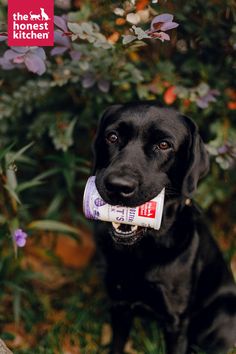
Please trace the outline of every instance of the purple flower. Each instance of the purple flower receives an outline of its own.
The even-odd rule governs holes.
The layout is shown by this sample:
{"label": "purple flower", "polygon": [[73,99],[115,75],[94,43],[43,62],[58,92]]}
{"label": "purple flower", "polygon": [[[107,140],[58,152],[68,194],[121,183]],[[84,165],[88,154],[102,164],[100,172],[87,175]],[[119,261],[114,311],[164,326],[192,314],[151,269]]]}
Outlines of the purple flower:
{"label": "purple flower", "polygon": [[26,239],[28,235],[20,229],[18,229],[14,231],[14,239],[16,243],[17,246],[20,247],[24,247],[26,243]]}
{"label": "purple flower", "polygon": [[209,91],[205,94],[199,97],[196,101],[197,106],[200,108],[204,109],[208,107],[209,105],[209,103],[217,101],[216,100],[216,96],[218,96],[220,94],[218,90],[213,89],[209,89]]}
{"label": "purple flower", "polygon": [[232,157],[235,158],[236,158],[236,144],[234,144],[228,141],[228,142],[223,145],[219,147],[218,146],[217,152],[219,155],[223,155],[227,154]]}
{"label": "purple flower", "polygon": [[37,47],[11,47],[11,49],[8,49],[0,59],[0,65],[3,69],[8,70],[15,68],[20,68],[24,65],[30,71],[39,75],[42,75],[46,70],[46,64],[45,66],[46,57],[44,49]]}
{"label": "purple flower", "polygon": [[173,22],[173,15],[169,14],[162,14],[157,16],[152,20],[150,29],[147,31],[148,35],[152,38],[157,38],[161,40],[161,41],[170,40],[170,39],[169,35],[165,33],[167,31],[171,29],[175,28],[179,26],[179,24],[175,22]]}
{"label": "purple flower", "polygon": [[228,145],[224,144],[226,145],[223,145],[219,147],[218,148],[217,150],[218,154],[226,154],[227,153],[229,149]]}

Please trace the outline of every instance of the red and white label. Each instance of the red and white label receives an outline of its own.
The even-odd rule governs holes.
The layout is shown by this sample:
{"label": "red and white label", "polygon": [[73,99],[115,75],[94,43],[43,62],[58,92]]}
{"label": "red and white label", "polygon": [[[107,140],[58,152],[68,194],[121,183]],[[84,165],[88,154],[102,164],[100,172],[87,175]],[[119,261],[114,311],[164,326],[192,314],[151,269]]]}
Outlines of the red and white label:
{"label": "red and white label", "polygon": [[153,201],[151,201],[141,205],[138,209],[138,216],[150,218],[155,218],[156,214],[156,209],[157,203]]}
{"label": "red and white label", "polygon": [[54,42],[54,0],[8,0],[8,46],[53,46]]}

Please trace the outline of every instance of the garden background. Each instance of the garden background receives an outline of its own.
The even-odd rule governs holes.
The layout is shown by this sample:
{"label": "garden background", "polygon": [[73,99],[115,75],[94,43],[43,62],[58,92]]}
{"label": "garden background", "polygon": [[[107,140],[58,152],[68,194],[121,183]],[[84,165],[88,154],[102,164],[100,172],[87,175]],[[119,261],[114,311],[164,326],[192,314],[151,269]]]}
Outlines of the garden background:
{"label": "garden background", "polygon": [[[157,1],[111,1],[55,0],[55,48],[7,48],[7,0],[1,0],[0,10],[0,336],[16,354],[25,353],[80,353],[85,354],[106,353],[110,339],[110,332],[108,312],[109,303],[93,260],[95,249],[91,234],[91,223],[85,220],[82,213],[82,196],[86,180],[91,173],[92,159],[92,144],[99,116],[109,104],[143,99],[156,100],[160,103],[177,109],[196,120],[211,156],[211,171],[199,187],[196,198],[207,215],[212,230],[236,278],[236,172],[235,168],[236,148],[236,6],[235,0]],[[164,353],[162,337],[154,323],[150,323],[137,319],[127,349],[130,354],[153,354]],[[15,231],[20,229],[28,235],[25,247],[18,247]]]}

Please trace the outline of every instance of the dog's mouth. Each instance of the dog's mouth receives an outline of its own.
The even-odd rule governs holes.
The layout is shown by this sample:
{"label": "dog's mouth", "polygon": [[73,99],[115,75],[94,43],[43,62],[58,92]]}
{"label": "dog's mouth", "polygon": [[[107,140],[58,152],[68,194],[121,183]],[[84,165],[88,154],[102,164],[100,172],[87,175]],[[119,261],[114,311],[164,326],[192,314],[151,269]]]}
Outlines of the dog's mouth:
{"label": "dog's mouth", "polygon": [[131,245],[137,243],[144,235],[146,231],[146,228],[134,225],[115,223],[117,222],[112,222],[112,232],[111,232],[113,240],[117,243],[127,245]]}

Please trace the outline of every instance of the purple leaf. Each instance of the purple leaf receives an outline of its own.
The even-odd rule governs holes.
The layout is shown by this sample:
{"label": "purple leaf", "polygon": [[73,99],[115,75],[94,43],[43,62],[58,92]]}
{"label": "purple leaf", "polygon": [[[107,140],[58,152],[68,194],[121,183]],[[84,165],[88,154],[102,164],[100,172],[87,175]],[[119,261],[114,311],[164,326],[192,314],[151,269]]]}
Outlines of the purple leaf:
{"label": "purple leaf", "polygon": [[93,85],[94,87],[94,85],[96,81],[95,76],[94,78],[93,74],[89,73],[87,73],[82,80],[82,87],[85,88],[91,88]]}
{"label": "purple leaf", "polygon": [[205,96],[205,100],[207,100],[209,102],[215,102],[216,101],[216,97],[214,97],[212,93],[211,94],[209,90],[209,93]]}
{"label": "purple leaf", "polygon": [[35,54],[33,53],[28,53],[25,58],[25,64],[28,70],[34,73],[38,73],[36,74],[41,75],[46,71],[46,66],[43,60]]}
{"label": "purple leaf", "polygon": [[196,101],[197,106],[202,109],[203,109],[207,108],[209,104],[208,103],[204,98],[198,98]]}
{"label": "purple leaf", "polygon": [[14,68],[15,68],[15,66],[12,62],[5,60],[4,56],[3,58],[0,58],[0,63],[1,67],[5,70],[10,70]]}
{"label": "purple leaf", "polygon": [[60,55],[64,53],[69,49],[66,47],[60,46],[62,47],[55,47],[51,50],[50,54],[52,55],[50,56]]}
{"label": "purple leaf", "polygon": [[20,53],[18,53],[11,49],[8,49],[4,54],[3,58],[8,61],[12,61],[13,60],[20,55],[18,54]]}
{"label": "purple leaf", "polygon": [[166,39],[168,41],[170,40],[170,36],[167,33],[163,32],[151,32],[150,34],[152,38],[157,38],[161,40],[163,43]]}
{"label": "purple leaf", "polygon": [[5,41],[8,37],[5,35],[0,34],[0,42],[3,41]]}
{"label": "purple leaf", "polygon": [[222,145],[224,146],[220,146],[217,150],[218,154],[226,154],[228,151],[229,150],[227,145]]}
{"label": "purple leaf", "polygon": [[67,26],[66,21],[63,17],[55,16],[54,17],[54,24],[64,32],[67,32],[68,30]]}
{"label": "purple leaf", "polygon": [[46,55],[44,49],[39,47],[37,47],[32,49],[31,48],[31,52],[35,54],[43,60],[46,60]]}
{"label": "purple leaf", "polygon": [[55,44],[69,48],[71,47],[71,43],[69,39],[62,31],[58,30],[57,29],[54,33],[54,40]]}
{"label": "purple leaf", "polygon": [[179,24],[175,22],[165,22],[167,23],[163,23],[160,28],[162,31],[166,31],[177,27],[179,26]]}
{"label": "purple leaf", "polygon": [[169,14],[163,14],[159,15],[153,18],[153,19],[151,23],[151,29],[155,30],[154,25],[156,24],[168,22],[172,22],[173,20],[173,15]]}
{"label": "purple leaf", "polygon": [[16,56],[13,60],[13,63],[20,64],[24,63],[25,60],[24,55],[20,55]]}
{"label": "purple leaf", "polygon": [[12,46],[11,49],[18,53],[23,54],[27,53],[29,51],[30,47],[24,47]]}
{"label": "purple leaf", "polygon": [[162,42],[166,40],[169,41],[170,40],[170,36],[166,33],[164,32],[160,32],[159,35],[160,35],[159,38]]}
{"label": "purple leaf", "polygon": [[70,53],[70,57],[71,55],[72,60],[76,61],[80,60],[81,56],[81,52],[75,50],[71,50]]}
{"label": "purple leaf", "polygon": [[100,79],[97,84],[100,91],[106,93],[109,91],[110,87],[110,83],[109,81],[104,79]]}
{"label": "purple leaf", "polygon": [[218,96],[220,95],[220,91],[216,89],[211,89],[209,92],[211,95]]}
{"label": "purple leaf", "polygon": [[203,109],[207,108],[211,102],[216,102],[216,96],[220,95],[220,92],[218,90],[214,89],[210,89],[207,93],[199,97],[198,98],[196,101],[197,106]]}

